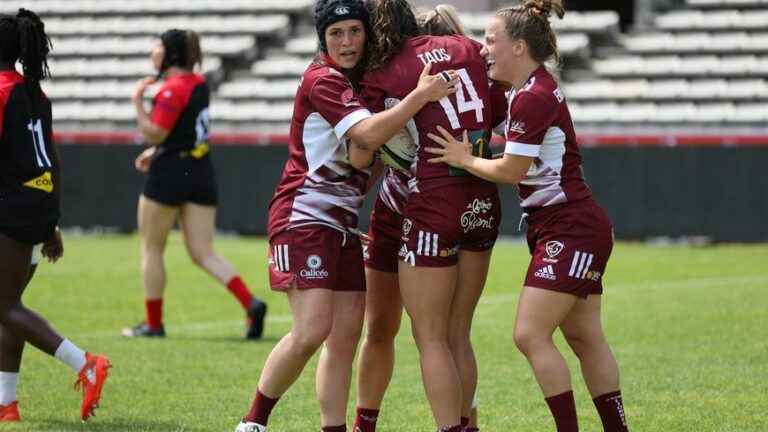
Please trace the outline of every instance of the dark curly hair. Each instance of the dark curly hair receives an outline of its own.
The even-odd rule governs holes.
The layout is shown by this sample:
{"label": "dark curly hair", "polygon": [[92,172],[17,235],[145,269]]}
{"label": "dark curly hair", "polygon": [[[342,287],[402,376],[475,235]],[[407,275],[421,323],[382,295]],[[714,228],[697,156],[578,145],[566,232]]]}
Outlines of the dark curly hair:
{"label": "dark curly hair", "polygon": [[368,5],[371,12],[371,20],[373,32],[368,60],[368,69],[375,69],[383,66],[388,60],[402,49],[402,44],[406,39],[422,34],[413,10],[406,0],[369,0]]}

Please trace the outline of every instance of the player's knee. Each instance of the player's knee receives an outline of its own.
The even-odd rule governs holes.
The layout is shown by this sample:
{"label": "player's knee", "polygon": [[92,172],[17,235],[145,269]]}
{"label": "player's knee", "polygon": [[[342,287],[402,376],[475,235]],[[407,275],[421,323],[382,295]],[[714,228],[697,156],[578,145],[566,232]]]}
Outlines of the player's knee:
{"label": "player's knee", "polygon": [[212,252],[204,249],[190,249],[189,254],[192,261],[197,267],[205,268],[207,262],[212,255]]}
{"label": "player's knee", "polygon": [[547,335],[529,326],[516,326],[513,337],[515,344],[520,351],[526,355],[535,349],[539,345],[546,343],[551,339],[551,335]]}
{"label": "player's knee", "polygon": [[325,341],[328,337],[331,329],[330,326],[323,326],[321,322],[320,324],[312,328],[298,330],[294,329],[292,333],[293,344],[295,349],[304,356],[309,357],[313,355]]}
{"label": "player's knee", "polygon": [[605,343],[604,339],[601,336],[587,332],[582,332],[574,331],[566,332],[564,331],[563,333],[568,344],[576,356],[581,359],[586,356],[601,349]]}
{"label": "player's knee", "polygon": [[399,330],[399,321],[395,321],[384,319],[373,319],[368,320],[366,332],[366,342],[371,344],[380,345],[384,345],[393,344],[396,336]]}
{"label": "player's knee", "polygon": [[448,349],[448,337],[446,332],[438,331],[435,329],[428,326],[418,327],[420,326],[414,326],[412,330],[413,336],[418,348],[422,350],[431,346],[443,345]]}

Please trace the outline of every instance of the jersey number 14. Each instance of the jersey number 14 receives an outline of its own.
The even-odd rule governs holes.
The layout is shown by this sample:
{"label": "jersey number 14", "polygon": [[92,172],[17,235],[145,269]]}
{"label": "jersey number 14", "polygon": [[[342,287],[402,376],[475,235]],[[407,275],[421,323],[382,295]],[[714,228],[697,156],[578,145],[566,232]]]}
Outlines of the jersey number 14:
{"label": "jersey number 14", "polygon": [[[456,94],[457,107],[455,107],[447,96],[438,101],[443,108],[448,118],[453,129],[460,129],[461,125],[459,119],[458,114],[473,111],[475,112],[476,122],[483,123],[483,111],[484,105],[483,101],[479,96],[471,79],[466,69],[463,68],[456,71],[460,79],[456,87]],[[465,96],[465,89],[467,94]]]}

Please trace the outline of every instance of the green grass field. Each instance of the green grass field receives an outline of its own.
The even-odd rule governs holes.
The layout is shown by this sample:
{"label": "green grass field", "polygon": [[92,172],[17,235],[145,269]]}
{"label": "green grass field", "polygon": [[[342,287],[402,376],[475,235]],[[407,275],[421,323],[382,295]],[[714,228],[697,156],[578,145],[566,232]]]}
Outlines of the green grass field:
{"label": "green grass field", "polygon": [[[274,343],[289,329],[290,320],[285,296],[269,292],[266,288],[266,245],[263,239],[227,237],[217,239],[217,250],[236,265],[256,294],[268,298],[271,307],[264,341],[253,343],[242,341],[242,314],[236,302],[210,278],[192,266],[177,235],[170,240],[167,256],[168,278],[165,340],[127,340],[119,336],[121,327],[134,324],[144,317],[138,270],[138,239],[130,236],[65,236],[65,258],[56,265],[42,264],[25,297],[26,304],[46,316],[56,329],[86,349],[109,354],[114,365],[96,418],[83,425],[79,420],[79,395],[71,389],[76,376],[62,364],[28,346],[24,359],[19,390],[22,424],[0,426],[4,431],[232,431],[249,406],[262,364]],[[616,246],[605,280],[604,318],[607,334],[622,370],[622,389],[631,430],[652,432],[705,431],[768,431],[768,246],[665,247],[623,243]],[[552,431],[553,425],[525,359],[516,351],[511,334],[518,292],[528,260],[527,251],[521,243],[502,243],[496,248],[489,282],[477,313],[474,337],[480,368],[480,414],[482,431]],[[383,432],[435,430],[420,381],[416,350],[406,323],[397,342],[398,356],[394,380],[385,400],[378,429]],[[314,361],[275,409],[270,431],[319,431],[319,415],[314,396]],[[603,430],[581,379],[574,356],[566,354],[572,369],[582,432]],[[354,395],[348,411],[353,414]]]}

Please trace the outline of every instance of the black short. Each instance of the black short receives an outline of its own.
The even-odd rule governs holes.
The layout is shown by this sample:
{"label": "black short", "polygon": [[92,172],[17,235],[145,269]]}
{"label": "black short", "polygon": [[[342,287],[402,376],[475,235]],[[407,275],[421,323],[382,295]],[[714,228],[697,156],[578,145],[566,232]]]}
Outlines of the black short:
{"label": "black short", "polygon": [[217,186],[214,168],[209,158],[207,157],[202,159],[182,158],[171,161],[162,161],[162,163],[154,163],[150,170],[143,192],[144,196],[167,206],[179,206],[188,202],[208,206],[216,206],[218,201],[217,192]]}
{"label": "black short", "polygon": [[0,232],[10,238],[20,243],[33,244],[43,243],[51,238],[54,232],[58,222],[56,219],[47,223],[43,223],[32,225],[15,227],[4,226],[0,226]]}

